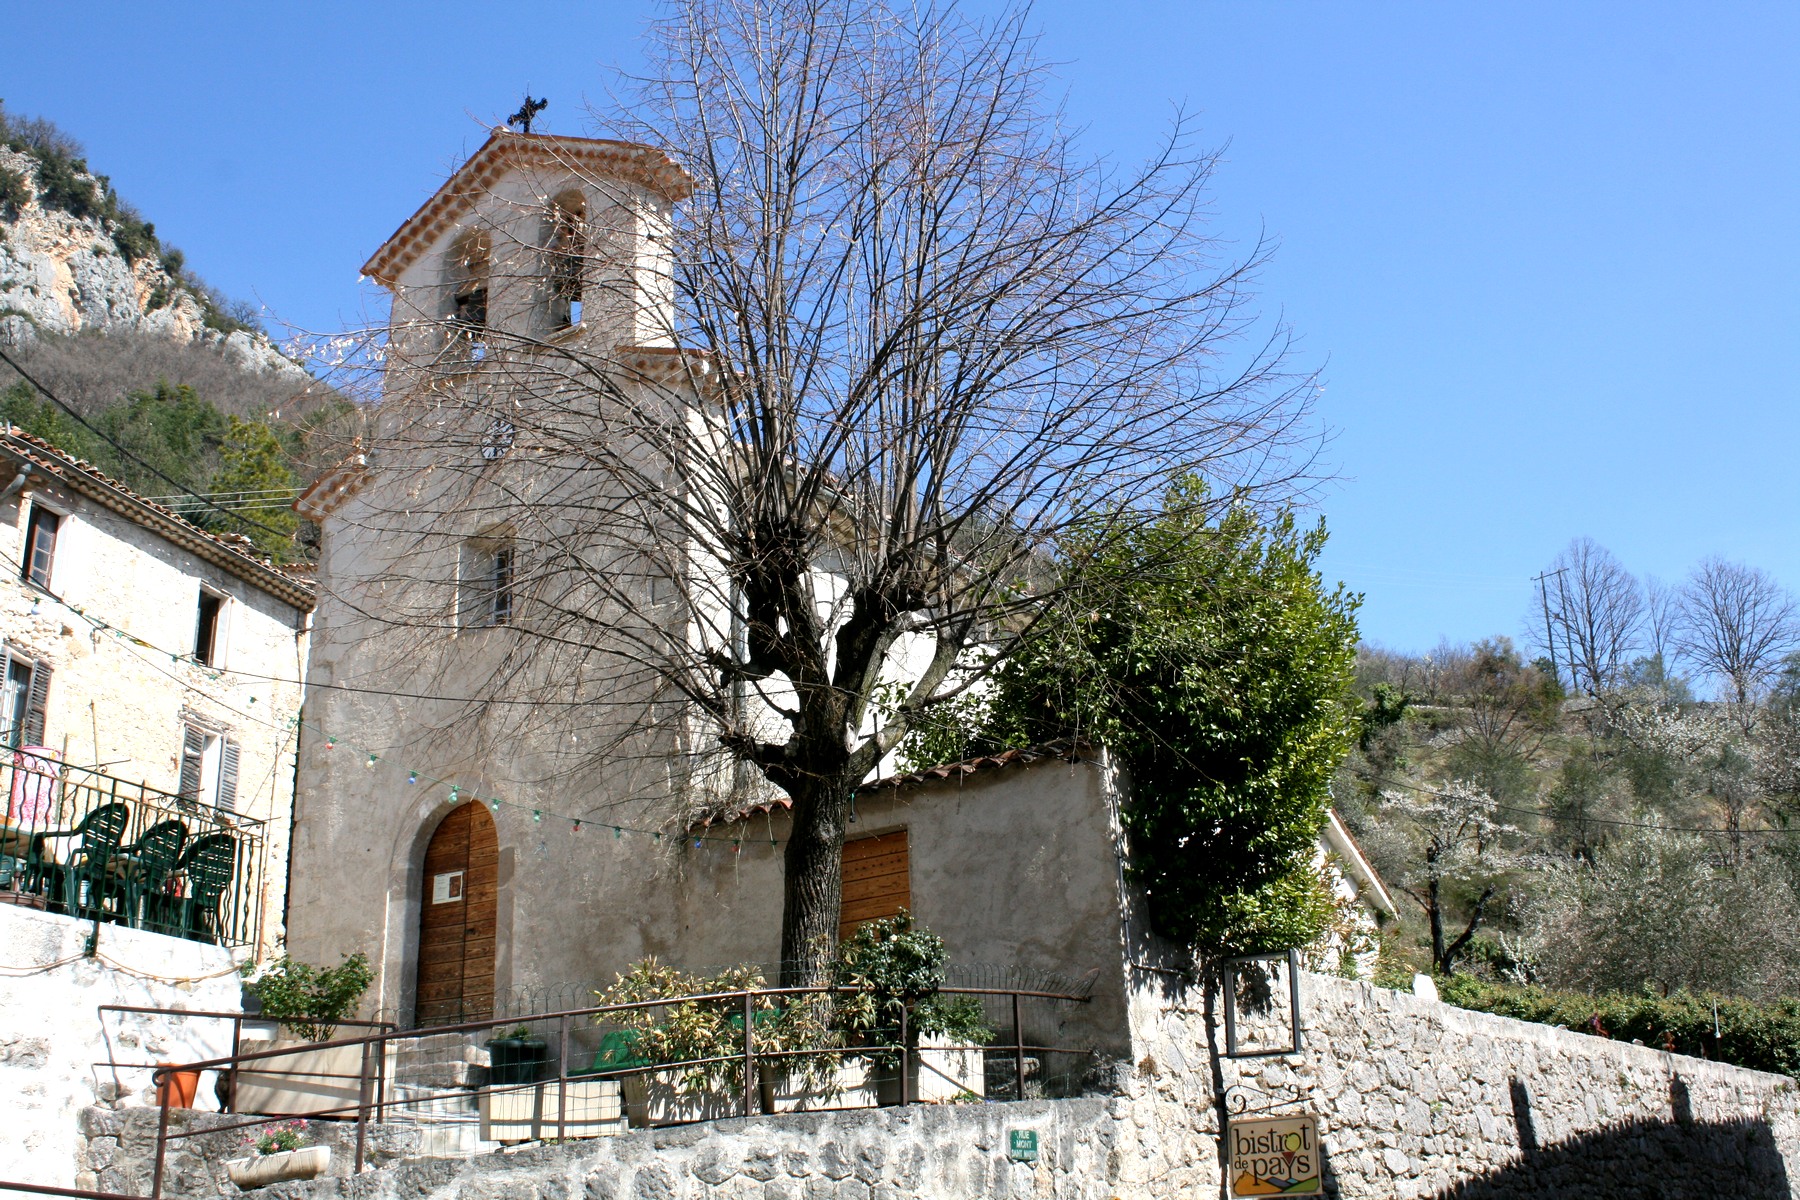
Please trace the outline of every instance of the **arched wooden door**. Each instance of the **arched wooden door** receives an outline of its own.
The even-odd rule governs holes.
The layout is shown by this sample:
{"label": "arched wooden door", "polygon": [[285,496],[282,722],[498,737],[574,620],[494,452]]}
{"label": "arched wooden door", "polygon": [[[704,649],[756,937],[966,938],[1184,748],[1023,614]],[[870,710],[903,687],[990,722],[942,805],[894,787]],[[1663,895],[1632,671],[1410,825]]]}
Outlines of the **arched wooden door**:
{"label": "arched wooden door", "polygon": [[498,835],[486,805],[474,800],[449,812],[434,831],[425,855],[418,950],[415,1021],[422,1026],[483,1019],[492,1016],[495,988]]}

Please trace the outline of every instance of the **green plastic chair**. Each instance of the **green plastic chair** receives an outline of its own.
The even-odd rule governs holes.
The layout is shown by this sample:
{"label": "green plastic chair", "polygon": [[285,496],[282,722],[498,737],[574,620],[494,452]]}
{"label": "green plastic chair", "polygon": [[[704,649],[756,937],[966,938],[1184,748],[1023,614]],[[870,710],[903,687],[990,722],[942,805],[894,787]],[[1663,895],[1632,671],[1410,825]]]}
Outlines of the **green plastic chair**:
{"label": "green plastic chair", "polygon": [[180,858],[188,836],[187,825],[176,819],[160,821],[144,832],[134,844],[121,848],[117,857],[122,869],[115,877],[115,885],[123,892],[123,915],[132,927],[145,927],[147,917],[152,928],[161,928],[167,913],[157,904]]}
{"label": "green plastic chair", "polygon": [[223,935],[223,920],[220,905],[234,875],[237,850],[237,841],[230,834],[214,833],[195,838],[178,860],[172,872],[183,874],[187,885],[179,903],[179,918],[175,931],[187,939],[218,943]]}
{"label": "green plastic chair", "polygon": [[[130,821],[129,806],[115,802],[93,809],[74,829],[45,831],[32,835],[28,847],[25,880],[27,890],[46,894],[47,905],[80,917],[103,908],[109,890],[108,873]],[[80,838],[80,844],[65,863],[58,863],[48,853],[46,843],[51,840]]]}
{"label": "green plastic chair", "polygon": [[571,1075],[605,1073],[652,1065],[650,1060],[639,1051],[640,1036],[635,1030],[615,1029],[603,1035],[591,1064],[586,1072],[571,1072]]}

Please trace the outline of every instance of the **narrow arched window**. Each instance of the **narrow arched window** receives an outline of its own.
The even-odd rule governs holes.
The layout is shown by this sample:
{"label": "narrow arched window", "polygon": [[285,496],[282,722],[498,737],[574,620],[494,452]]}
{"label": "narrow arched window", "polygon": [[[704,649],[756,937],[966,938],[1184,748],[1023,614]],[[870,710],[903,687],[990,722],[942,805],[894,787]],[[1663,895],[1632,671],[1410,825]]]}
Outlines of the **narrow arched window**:
{"label": "narrow arched window", "polygon": [[545,238],[549,326],[553,332],[578,325],[582,322],[583,278],[586,251],[586,224],[585,199],[579,192],[571,191],[559,195],[552,201],[546,221]]}
{"label": "narrow arched window", "polygon": [[472,351],[485,345],[488,319],[490,244],[486,232],[473,231],[458,238],[452,245],[447,265],[450,285],[450,319],[454,332],[469,344]]}

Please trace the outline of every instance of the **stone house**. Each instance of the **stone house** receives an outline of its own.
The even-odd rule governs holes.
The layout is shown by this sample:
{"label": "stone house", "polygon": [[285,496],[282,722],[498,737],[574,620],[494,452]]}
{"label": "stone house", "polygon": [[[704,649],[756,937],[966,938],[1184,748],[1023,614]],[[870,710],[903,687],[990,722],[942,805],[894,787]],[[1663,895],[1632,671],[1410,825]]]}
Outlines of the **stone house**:
{"label": "stone house", "polygon": [[[0,694],[0,733],[10,750],[38,746],[34,755],[7,757],[9,827],[31,832],[78,820],[103,799],[126,800],[134,813],[127,840],[158,819],[186,814],[189,826],[229,826],[246,851],[237,868],[251,893],[238,898],[230,940],[257,951],[270,949],[280,937],[294,777],[293,760],[312,600],[311,585],[255,556],[246,544],[212,535],[40,440],[10,428],[0,434],[0,557],[5,565],[0,607],[5,679]],[[6,898],[34,899],[14,889]]]}

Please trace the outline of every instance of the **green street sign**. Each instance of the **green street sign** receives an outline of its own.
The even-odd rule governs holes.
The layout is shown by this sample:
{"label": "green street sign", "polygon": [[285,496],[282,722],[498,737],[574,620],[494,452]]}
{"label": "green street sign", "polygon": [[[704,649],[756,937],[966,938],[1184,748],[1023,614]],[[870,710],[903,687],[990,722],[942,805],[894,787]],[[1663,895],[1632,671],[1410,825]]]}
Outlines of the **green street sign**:
{"label": "green street sign", "polygon": [[1034,1162],[1039,1158],[1039,1131],[1026,1129],[1008,1131],[1009,1158],[1015,1161]]}

